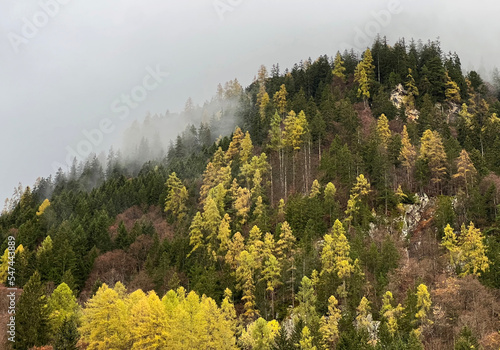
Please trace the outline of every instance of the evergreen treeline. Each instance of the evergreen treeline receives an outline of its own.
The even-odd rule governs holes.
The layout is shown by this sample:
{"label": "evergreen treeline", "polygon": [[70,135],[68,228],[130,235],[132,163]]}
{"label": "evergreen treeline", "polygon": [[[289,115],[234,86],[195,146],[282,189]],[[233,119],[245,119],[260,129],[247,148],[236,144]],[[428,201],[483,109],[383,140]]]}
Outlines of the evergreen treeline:
{"label": "evergreen treeline", "polygon": [[[0,283],[8,280],[8,236],[16,237],[15,282],[23,291],[17,303],[15,349],[48,346],[58,349],[372,349],[472,348],[497,349],[500,344],[498,316],[500,279],[500,213],[500,119],[499,84],[489,85],[474,71],[464,74],[458,55],[442,53],[439,42],[418,43],[401,40],[391,46],[380,37],[361,56],[351,51],[307,60],[281,73],[278,65],[260,68],[254,82],[244,90],[236,80],[218,88],[217,95],[206,107],[201,127],[188,126],[164,154],[143,140],[137,158],[155,158],[142,165],[123,154],[110,152],[105,165],[95,157],[27,188],[18,190],[18,198],[0,217],[1,248]],[[236,121],[239,125],[229,136],[225,130]],[[184,113],[195,110],[190,104]]]}

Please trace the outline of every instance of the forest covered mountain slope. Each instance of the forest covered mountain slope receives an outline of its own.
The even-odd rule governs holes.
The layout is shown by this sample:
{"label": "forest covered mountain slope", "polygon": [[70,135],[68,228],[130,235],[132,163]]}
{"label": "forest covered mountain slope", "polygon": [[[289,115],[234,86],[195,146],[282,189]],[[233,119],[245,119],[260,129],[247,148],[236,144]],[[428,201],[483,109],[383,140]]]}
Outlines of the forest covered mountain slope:
{"label": "forest covered mountain slope", "polygon": [[[259,69],[253,83],[245,89],[235,80],[219,86],[213,99],[200,108],[189,103],[183,113],[203,123],[187,127],[164,153],[159,142],[140,137],[133,130],[159,130],[168,123],[168,115],[150,117],[141,125],[135,124],[129,133],[136,134],[124,152],[110,152],[104,164],[96,156],[52,177],[40,179],[33,188],[21,188],[0,216],[2,304],[6,299],[7,287],[18,287],[15,349],[41,348],[90,349],[467,349],[471,348],[496,349],[500,348],[500,77],[488,84],[475,71],[463,72],[458,55],[442,53],[439,42],[418,43],[402,39],[392,45],[380,37],[364,53],[347,52],[306,60],[281,73],[279,66]],[[8,321],[7,305],[3,306],[0,330]],[[17,248],[13,267],[8,251]]]}

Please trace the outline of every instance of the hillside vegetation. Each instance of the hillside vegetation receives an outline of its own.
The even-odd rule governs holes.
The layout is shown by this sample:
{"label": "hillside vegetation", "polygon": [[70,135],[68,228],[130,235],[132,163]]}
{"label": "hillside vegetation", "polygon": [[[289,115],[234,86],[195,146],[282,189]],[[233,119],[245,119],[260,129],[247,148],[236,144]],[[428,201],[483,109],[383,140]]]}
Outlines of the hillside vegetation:
{"label": "hillside vegetation", "polygon": [[[391,45],[380,37],[364,53],[347,52],[306,60],[281,73],[279,66],[259,69],[253,84],[243,89],[236,80],[218,87],[216,96],[201,108],[188,103],[184,115],[202,115],[202,124],[187,127],[165,153],[145,138],[138,143],[136,157],[111,151],[104,165],[96,156],[52,177],[39,179],[33,188],[20,188],[0,217],[1,251],[0,280],[6,287],[9,276],[8,241],[16,237],[15,284],[18,288],[15,349],[270,349],[500,349],[500,127],[499,76],[490,84],[473,71],[464,73],[458,55],[442,53],[439,42],[418,43],[401,40]],[[149,117],[134,129],[151,129],[169,123],[168,115]],[[1,303],[8,303],[5,286],[0,291]],[[8,322],[8,313],[3,311],[0,329]],[[4,329],[0,340],[7,344]]]}

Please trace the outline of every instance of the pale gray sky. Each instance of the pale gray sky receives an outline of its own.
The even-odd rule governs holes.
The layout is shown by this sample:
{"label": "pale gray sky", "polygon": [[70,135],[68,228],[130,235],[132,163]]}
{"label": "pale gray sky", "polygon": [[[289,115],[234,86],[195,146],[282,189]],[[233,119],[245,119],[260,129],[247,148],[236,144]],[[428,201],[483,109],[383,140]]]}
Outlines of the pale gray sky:
{"label": "pale gray sky", "polygon": [[[440,37],[443,50],[458,51],[465,69],[493,68],[500,54],[500,23],[496,18],[500,10],[499,2],[442,1],[436,5],[434,1],[398,0],[361,0],[356,2],[319,0],[190,0],[182,1],[160,0],[58,0],[3,0],[0,4],[0,165],[0,199],[10,196],[18,181],[31,186],[36,178],[53,173],[53,162],[65,163],[68,147],[76,148],[85,138],[83,131],[98,128],[103,118],[108,118],[105,127],[114,131],[104,135],[92,151],[106,150],[133,119],[142,119],[148,110],[152,113],[181,110],[189,96],[199,105],[213,95],[217,85],[236,77],[245,86],[251,82],[261,64],[268,66],[278,62],[282,70],[305,58],[325,54],[332,56],[337,50],[362,44],[361,32],[371,41],[375,35],[369,32],[376,30],[393,42],[400,37],[428,40]],[[133,90],[141,99],[124,120],[109,107],[124,94],[130,94]],[[157,80],[150,80],[151,70],[170,73],[168,77],[157,76]],[[171,125],[180,130],[185,125]],[[148,90],[142,87],[146,78]]]}

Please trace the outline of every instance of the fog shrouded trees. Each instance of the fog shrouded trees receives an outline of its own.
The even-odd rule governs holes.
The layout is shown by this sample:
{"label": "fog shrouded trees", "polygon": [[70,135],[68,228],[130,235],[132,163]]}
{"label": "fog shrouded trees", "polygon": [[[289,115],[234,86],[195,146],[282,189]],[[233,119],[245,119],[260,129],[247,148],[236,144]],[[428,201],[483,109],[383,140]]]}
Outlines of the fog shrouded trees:
{"label": "fog shrouded trees", "polygon": [[235,80],[218,86],[216,96],[199,107],[190,99],[178,117],[203,123],[188,126],[173,142],[167,153],[162,150],[161,132],[170,126],[174,113],[148,116],[129,130],[126,150],[110,152],[105,166],[95,154],[52,177],[39,179],[33,187],[19,186],[0,217],[0,283],[8,287],[14,266],[17,297],[15,350],[36,347],[104,349],[397,349],[450,348],[481,344],[485,348],[499,349],[497,314],[492,311],[500,308],[493,288],[499,287],[500,245],[497,235],[500,227],[500,104],[497,90],[475,72],[464,73],[457,54],[443,54],[438,41],[418,42],[401,39],[393,45],[380,36],[363,54],[353,50],[302,61],[287,69],[260,67],[255,80],[245,89]]}

